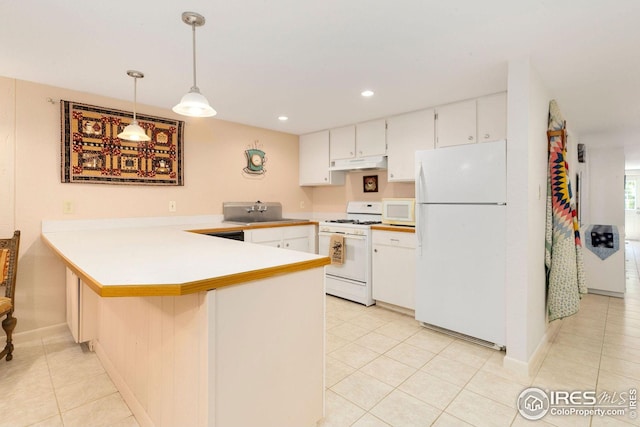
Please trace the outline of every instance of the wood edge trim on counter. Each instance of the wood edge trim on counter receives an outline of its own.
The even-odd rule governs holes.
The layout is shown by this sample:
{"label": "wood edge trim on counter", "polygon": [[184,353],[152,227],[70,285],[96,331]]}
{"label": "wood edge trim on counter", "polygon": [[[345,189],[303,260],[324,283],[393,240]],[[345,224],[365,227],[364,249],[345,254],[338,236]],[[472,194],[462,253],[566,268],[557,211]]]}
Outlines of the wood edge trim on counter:
{"label": "wood edge trim on counter", "polygon": [[199,234],[216,233],[225,232],[229,232],[242,231],[246,229],[246,227],[238,226],[233,226],[235,227],[216,228],[200,229],[196,229],[184,230],[191,233]]}
{"label": "wood edge trim on counter", "polygon": [[203,229],[191,229],[186,231],[199,234],[215,233],[220,232],[226,232],[250,230],[255,229],[269,228],[288,227],[293,226],[316,225],[316,226],[320,223],[317,221],[302,221],[287,222],[279,223],[275,222],[259,223],[253,223],[245,225],[237,225],[230,227],[213,228]]}
{"label": "wood edge trim on counter", "polygon": [[188,283],[183,285],[183,294],[195,293],[203,291],[215,289],[276,276],[310,269],[323,267],[331,263],[329,257],[323,257],[312,260],[304,261],[288,264],[256,270],[248,271],[195,282]]}
{"label": "wood edge trim on counter", "polygon": [[244,272],[181,284],[155,285],[151,284],[147,285],[103,285],[101,296],[106,297],[154,296],[178,296],[212,290],[228,286],[239,284],[309,269],[322,267],[330,263],[330,259],[327,257],[317,259]]}
{"label": "wood edge trim on counter", "polygon": [[413,227],[386,225],[372,225],[370,229],[375,230],[389,231],[396,232],[415,233],[415,228]]}
{"label": "wood edge trim on counter", "polygon": [[244,229],[253,229],[269,228],[286,227],[293,226],[316,225],[320,224],[316,221],[294,221],[296,222],[273,223],[258,223],[252,224]]}
{"label": "wood edge trim on counter", "polygon": [[43,233],[41,237],[44,241],[82,281],[101,297],[125,297],[148,296],[177,296],[200,292],[271,277],[324,266],[330,264],[330,257],[325,257],[267,268],[237,273],[229,275],[180,284],[166,284],[126,285],[103,285],[87,274],[56,249]]}

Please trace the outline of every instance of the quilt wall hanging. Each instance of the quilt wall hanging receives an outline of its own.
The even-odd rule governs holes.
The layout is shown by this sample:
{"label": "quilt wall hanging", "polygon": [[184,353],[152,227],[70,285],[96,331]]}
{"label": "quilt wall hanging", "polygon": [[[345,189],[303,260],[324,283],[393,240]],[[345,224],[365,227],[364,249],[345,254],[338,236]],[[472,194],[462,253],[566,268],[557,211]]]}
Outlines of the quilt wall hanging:
{"label": "quilt wall hanging", "polygon": [[595,224],[588,227],[585,233],[585,247],[597,256],[603,261],[615,253],[620,249],[619,234],[617,226],[613,225],[597,225]]}
{"label": "quilt wall hanging", "polygon": [[545,261],[547,284],[547,305],[549,321],[569,316],[578,313],[581,295],[587,292],[584,269],[580,230],[572,197],[566,153],[566,125],[563,119],[556,101],[552,100],[549,107],[548,138],[548,166],[545,249]]}
{"label": "quilt wall hanging", "polygon": [[150,137],[151,141],[143,142],[122,140],[117,136],[133,119],[132,113],[73,102],[61,100],[61,178],[63,183],[92,183],[183,186],[183,121],[137,114],[138,123]]}

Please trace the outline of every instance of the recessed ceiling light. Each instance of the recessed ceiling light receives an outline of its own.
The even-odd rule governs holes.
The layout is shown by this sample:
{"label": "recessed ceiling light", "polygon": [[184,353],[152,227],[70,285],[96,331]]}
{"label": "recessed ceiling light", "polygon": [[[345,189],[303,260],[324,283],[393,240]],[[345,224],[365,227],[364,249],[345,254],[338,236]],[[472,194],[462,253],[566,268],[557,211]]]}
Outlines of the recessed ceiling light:
{"label": "recessed ceiling light", "polygon": [[279,115],[278,120],[283,121],[287,121],[288,119],[288,117],[286,116],[280,116]]}
{"label": "recessed ceiling light", "polygon": [[374,95],[374,92],[371,90],[365,90],[361,92],[361,95],[364,97],[370,97]]}

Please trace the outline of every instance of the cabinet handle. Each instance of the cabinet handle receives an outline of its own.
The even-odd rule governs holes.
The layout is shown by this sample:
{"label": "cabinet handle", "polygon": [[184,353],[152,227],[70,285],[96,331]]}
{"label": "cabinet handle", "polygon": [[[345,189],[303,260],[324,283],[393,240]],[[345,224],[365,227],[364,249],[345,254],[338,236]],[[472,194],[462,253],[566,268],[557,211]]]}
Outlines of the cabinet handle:
{"label": "cabinet handle", "polygon": [[374,252],[376,253],[379,251],[376,249],[374,249]]}
{"label": "cabinet handle", "polygon": [[392,174],[391,172],[390,177],[393,178],[394,176],[393,172]]}
{"label": "cabinet handle", "polygon": [[326,177],[325,176],[324,181],[327,181],[329,179]]}
{"label": "cabinet handle", "polygon": [[364,153],[360,150],[359,153],[361,155]]}
{"label": "cabinet handle", "polygon": [[475,138],[473,136],[469,136],[468,139],[470,141],[471,141]]}
{"label": "cabinet handle", "polygon": [[488,133],[484,135],[485,140],[486,139],[489,139],[490,137],[490,133],[489,135]]}
{"label": "cabinet handle", "polygon": [[282,246],[279,244],[277,244],[277,247],[279,248]]}
{"label": "cabinet handle", "polygon": [[355,152],[352,152],[348,153],[352,156],[354,153]]}
{"label": "cabinet handle", "polygon": [[284,246],[289,247],[289,243],[288,243]]}

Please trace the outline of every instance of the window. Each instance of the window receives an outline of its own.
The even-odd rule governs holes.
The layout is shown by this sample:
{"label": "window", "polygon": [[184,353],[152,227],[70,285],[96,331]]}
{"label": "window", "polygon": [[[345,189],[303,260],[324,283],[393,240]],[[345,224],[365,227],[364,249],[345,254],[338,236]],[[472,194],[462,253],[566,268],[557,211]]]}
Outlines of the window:
{"label": "window", "polygon": [[635,210],[637,206],[636,194],[636,187],[637,183],[635,178],[625,177],[625,210]]}

